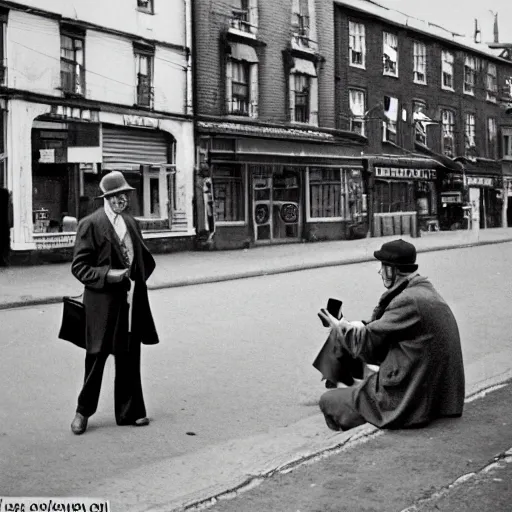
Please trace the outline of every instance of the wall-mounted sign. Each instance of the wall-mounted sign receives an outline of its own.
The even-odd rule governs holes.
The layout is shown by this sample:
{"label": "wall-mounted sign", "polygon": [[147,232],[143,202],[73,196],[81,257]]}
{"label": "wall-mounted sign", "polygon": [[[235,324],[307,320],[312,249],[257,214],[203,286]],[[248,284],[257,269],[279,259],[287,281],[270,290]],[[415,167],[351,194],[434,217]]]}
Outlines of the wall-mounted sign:
{"label": "wall-mounted sign", "polygon": [[404,179],[411,179],[434,180],[436,177],[436,171],[433,169],[417,169],[405,168],[383,167],[375,167],[375,177],[397,178]]}
{"label": "wall-mounted sign", "polygon": [[34,237],[34,242],[35,240],[37,250],[50,249],[72,247],[74,246],[75,239],[76,235],[72,234],[52,234],[44,236],[39,235]]}
{"label": "wall-mounted sign", "polygon": [[159,126],[159,120],[154,118],[141,116],[131,115],[124,115],[123,117],[125,126],[135,126],[152,128],[157,129]]}
{"label": "wall-mounted sign", "polygon": [[494,178],[490,177],[480,177],[468,176],[467,179],[467,185],[470,187],[474,186],[487,187],[493,187],[494,185]]}
{"label": "wall-mounted sign", "polygon": [[55,149],[41,149],[39,150],[40,154],[39,163],[55,163]]}

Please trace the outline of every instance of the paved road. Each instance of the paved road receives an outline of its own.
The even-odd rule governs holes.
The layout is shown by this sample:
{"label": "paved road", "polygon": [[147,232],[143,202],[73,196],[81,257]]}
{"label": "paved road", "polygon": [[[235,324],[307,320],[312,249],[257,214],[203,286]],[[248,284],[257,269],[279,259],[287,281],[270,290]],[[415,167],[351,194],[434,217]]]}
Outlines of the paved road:
{"label": "paved road", "polygon": [[[382,290],[375,262],[362,264],[152,292],[150,296],[162,341],[158,347],[146,347],[143,356],[143,375],[148,411],[154,421],[148,429],[114,426],[112,393],[113,363],[108,364],[98,414],[91,420],[89,432],[80,438],[71,435],[69,428],[82,375],[82,351],[55,338],[62,310],[57,305],[0,312],[2,357],[0,361],[0,488],[3,495],[74,495],[135,468],[192,453],[229,440],[267,434],[272,428],[290,425],[318,413],[315,403],[323,390],[318,375],[310,365],[326,334],[315,314],[330,295],[344,299],[346,317],[354,319],[368,316]],[[510,307],[512,274],[512,243],[419,255],[422,274],[429,276],[452,305],[462,330],[468,384],[474,384],[510,369],[512,360]],[[213,467],[223,461],[211,460]]]}

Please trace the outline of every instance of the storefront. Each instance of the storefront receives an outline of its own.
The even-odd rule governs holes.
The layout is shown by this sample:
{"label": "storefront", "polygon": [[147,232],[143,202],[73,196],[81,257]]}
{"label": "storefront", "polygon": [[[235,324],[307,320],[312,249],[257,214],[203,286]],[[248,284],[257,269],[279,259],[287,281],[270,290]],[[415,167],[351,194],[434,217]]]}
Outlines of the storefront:
{"label": "storefront", "polygon": [[103,204],[99,196],[99,183],[103,174],[112,170],[121,170],[135,190],[132,195],[131,212],[138,220],[146,240],[150,240],[154,251],[178,250],[183,238],[184,248],[191,248],[194,233],[192,208],[194,153],[192,121],[133,115],[62,105],[44,105],[12,99],[9,104],[9,132],[18,134],[8,141],[13,158],[9,159],[7,176],[13,195],[14,222],[12,250],[17,251],[42,251],[68,249],[73,246],[77,225],[81,219]]}
{"label": "storefront", "polygon": [[[211,180],[213,222],[206,217],[203,222],[204,229],[214,228],[215,248],[233,248],[251,245],[351,238],[367,234],[366,198],[360,154],[361,149],[356,146],[342,145],[332,134],[307,130],[279,128],[264,128],[253,138],[245,137],[239,133],[203,134],[200,138],[200,152],[203,156],[203,180]],[[220,123],[208,123],[218,128]],[[297,140],[297,135],[303,135],[303,140]],[[205,193],[205,205],[209,201]]]}
{"label": "storefront", "polygon": [[365,164],[369,174],[370,230],[372,236],[410,235],[414,237],[419,235],[419,231],[432,231],[440,229],[438,213],[439,199],[439,180],[443,167],[439,162],[428,158],[375,156],[366,158]]}
{"label": "storefront", "polygon": [[502,227],[503,194],[501,180],[499,177],[484,176],[470,176],[466,177],[467,186],[469,190],[469,200],[474,212],[478,214],[473,216],[474,219],[478,218],[479,225],[480,229]]}

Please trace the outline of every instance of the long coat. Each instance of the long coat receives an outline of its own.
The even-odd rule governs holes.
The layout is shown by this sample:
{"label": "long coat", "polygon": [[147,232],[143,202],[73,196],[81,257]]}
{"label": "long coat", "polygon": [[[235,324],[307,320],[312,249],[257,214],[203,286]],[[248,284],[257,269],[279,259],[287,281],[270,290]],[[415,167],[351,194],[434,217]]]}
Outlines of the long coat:
{"label": "long coat", "polygon": [[336,333],[338,342],[354,356],[362,359],[367,363],[380,365],[379,371],[370,375],[360,384],[353,388],[350,405],[370,423],[381,428],[399,428],[425,425],[436,418],[446,416],[460,416],[463,410],[465,391],[465,380],[459,330],[451,309],[426,278],[415,275],[406,289],[391,301],[380,318],[365,325],[354,326],[347,322],[341,323]]}
{"label": "long coat", "polygon": [[130,276],[134,282],[131,333],[128,337],[128,315],[129,311],[127,297],[130,286],[128,279],[116,284],[107,283],[106,276],[110,269],[122,269],[126,268],[117,234],[102,207],[80,221],[78,226],[71,272],[85,286],[83,302],[86,314],[86,353],[106,352],[115,354],[129,350],[132,343],[155,344],[159,342],[149,303],[146,282],[154,270],[156,262],[143,242],[140,230],[134,218],[124,213],[122,214],[133,243],[134,255]]}

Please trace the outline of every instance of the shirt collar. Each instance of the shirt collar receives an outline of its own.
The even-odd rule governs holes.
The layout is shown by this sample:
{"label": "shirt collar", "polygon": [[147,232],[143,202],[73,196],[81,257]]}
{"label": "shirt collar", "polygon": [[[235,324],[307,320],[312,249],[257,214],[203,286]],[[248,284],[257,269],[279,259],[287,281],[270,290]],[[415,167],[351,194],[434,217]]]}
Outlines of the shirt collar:
{"label": "shirt collar", "polygon": [[115,213],[112,209],[109,202],[108,202],[107,198],[104,198],[104,209],[107,216],[111,223],[114,224],[116,218],[118,214]]}

